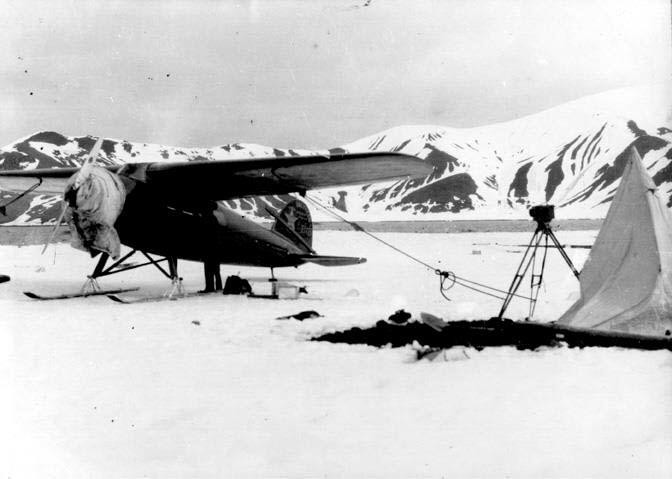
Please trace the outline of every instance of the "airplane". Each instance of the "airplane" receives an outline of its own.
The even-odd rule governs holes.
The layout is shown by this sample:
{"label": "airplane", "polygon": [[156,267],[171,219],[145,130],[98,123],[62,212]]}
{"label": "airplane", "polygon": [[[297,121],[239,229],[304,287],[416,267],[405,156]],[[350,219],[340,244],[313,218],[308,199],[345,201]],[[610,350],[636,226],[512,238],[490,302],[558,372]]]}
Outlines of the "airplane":
{"label": "airplane", "polygon": [[[312,222],[308,208],[299,198],[292,201],[279,212],[266,209],[276,221],[270,229],[247,219],[224,205],[219,201],[254,196],[296,193],[303,196],[312,189],[422,177],[431,173],[432,167],[417,157],[394,152],[333,153],[320,155],[194,161],[129,163],[113,166],[95,164],[104,139],[98,139],[81,167],[0,171],[0,190],[19,194],[7,204],[0,206],[0,214],[14,201],[29,192],[63,195],[63,209],[50,238],[45,245],[45,250],[65,218],[70,229],[72,246],[100,258],[80,293],[61,295],[57,298],[111,293],[98,285],[97,278],[153,264],[173,283],[168,297],[185,293],[178,272],[178,259],[203,262],[206,292],[221,289],[220,264],[271,267],[271,281],[275,281],[274,268],[293,267],[308,263],[326,266],[341,266],[363,263],[365,258],[319,255],[312,249]],[[138,251],[145,256],[147,262],[129,265],[125,262]],[[130,252],[122,256],[119,251],[122,244],[130,248]],[[168,266],[167,272],[160,263],[165,261]],[[33,294],[36,299],[50,299]],[[115,263],[106,265],[110,257]]]}

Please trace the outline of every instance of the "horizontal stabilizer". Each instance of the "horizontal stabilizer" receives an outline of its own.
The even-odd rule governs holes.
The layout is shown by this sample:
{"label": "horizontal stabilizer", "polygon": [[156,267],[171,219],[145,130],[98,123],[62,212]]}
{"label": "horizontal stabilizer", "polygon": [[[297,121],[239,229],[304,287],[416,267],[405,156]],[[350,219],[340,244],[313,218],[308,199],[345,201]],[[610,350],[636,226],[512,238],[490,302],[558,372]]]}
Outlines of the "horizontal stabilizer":
{"label": "horizontal stabilizer", "polygon": [[343,266],[359,264],[366,262],[366,258],[356,257],[332,256],[313,255],[308,254],[304,255],[293,255],[293,257],[303,260],[303,261],[321,265],[322,266]]}

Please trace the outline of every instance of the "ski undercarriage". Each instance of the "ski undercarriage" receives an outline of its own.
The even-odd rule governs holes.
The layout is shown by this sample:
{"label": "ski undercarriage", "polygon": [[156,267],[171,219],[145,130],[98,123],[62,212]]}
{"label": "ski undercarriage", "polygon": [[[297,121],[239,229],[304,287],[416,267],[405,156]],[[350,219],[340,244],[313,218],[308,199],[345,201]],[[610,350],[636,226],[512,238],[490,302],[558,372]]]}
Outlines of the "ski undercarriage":
{"label": "ski undercarriage", "polygon": [[[39,300],[54,300],[89,297],[89,296],[112,295],[139,290],[139,288],[125,288],[105,289],[101,287],[98,281],[99,278],[151,265],[155,266],[164,276],[171,280],[171,288],[161,296],[167,299],[176,299],[185,295],[182,280],[178,273],[178,261],[176,257],[170,256],[157,259],[145,252],[134,249],[107,267],[109,255],[103,252],[92,273],[88,275],[86,281],[79,292],[54,295],[42,295],[28,291],[23,292],[28,298]],[[148,261],[138,264],[126,264],[125,262],[137,253],[141,253]],[[160,264],[167,261],[167,270]]]}
{"label": "ski undercarriage", "polygon": [[[178,273],[178,257],[171,256],[156,258],[145,252],[134,249],[108,266],[109,255],[103,252],[92,273],[87,278],[79,292],[50,295],[44,295],[29,291],[22,292],[29,298],[42,301],[81,298],[93,296],[106,296],[114,302],[124,304],[131,304],[147,302],[156,302],[166,300],[175,300],[183,298],[207,295],[215,293],[222,293],[222,289],[193,292],[186,292],[183,287],[182,280]],[[171,279],[171,287],[161,295],[130,298],[124,298],[118,295],[124,293],[138,291],[139,287],[105,289],[99,284],[98,279],[107,276],[151,265],[155,266],[166,278]],[[274,274],[274,268],[271,267],[271,276],[270,280],[272,293],[268,295],[249,295],[253,297],[271,299],[281,299],[280,286]],[[129,264],[125,262],[138,253],[142,254],[148,260],[138,264]],[[305,292],[305,288],[296,288],[296,298],[299,292]],[[161,264],[167,262],[167,269]]]}

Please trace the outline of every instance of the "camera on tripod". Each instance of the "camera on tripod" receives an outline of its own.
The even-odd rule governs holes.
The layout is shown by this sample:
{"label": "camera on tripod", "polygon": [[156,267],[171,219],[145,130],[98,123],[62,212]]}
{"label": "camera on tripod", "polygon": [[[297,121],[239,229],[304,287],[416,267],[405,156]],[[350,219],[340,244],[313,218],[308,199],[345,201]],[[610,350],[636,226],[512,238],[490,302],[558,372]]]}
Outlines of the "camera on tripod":
{"label": "camera on tripod", "polygon": [[[501,308],[498,319],[503,319],[506,310],[521,284],[526,273],[530,270],[531,278],[531,292],[529,298],[530,304],[528,320],[533,317],[540,288],[542,283],[547,254],[549,247],[557,250],[568,265],[578,280],[579,274],[565,250],[562,244],[560,244],[552,230],[550,223],[554,218],[554,205],[537,205],[529,208],[529,214],[537,224],[536,229],[519,265]],[[537,261],[537,251],[541,247],[541,259]]]}
{"label": "camera on tripod", "polygon": [[530,216],[540,225],[548,225],[554,218],[554,205],[537,205],[530,208],[529,211]]}

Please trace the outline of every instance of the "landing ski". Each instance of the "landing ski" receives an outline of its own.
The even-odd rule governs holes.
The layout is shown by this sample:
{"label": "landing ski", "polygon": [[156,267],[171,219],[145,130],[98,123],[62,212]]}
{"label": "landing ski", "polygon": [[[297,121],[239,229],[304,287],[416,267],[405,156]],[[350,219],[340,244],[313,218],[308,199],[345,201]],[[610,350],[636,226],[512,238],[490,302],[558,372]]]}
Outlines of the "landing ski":
{"label": "landing ski", "polygon": [[137,286],[134,288],[128,288],[114,289],[102,290],[87,292],[53,295],[41,295],[28,291],[24,291],[23,294],[32,299],[41,301],[52,300],[58,300],[78,298],[83,298],[93,296],[116,294],[140,290]]}
{"label": "landing ski", "polygon": [[222,294],[222,291],[214,291],[212,292],[193,292],[171,295],[164,295],[135,298],[124,298],[115,294],[107,294],[108,299],[121,304],[130,304],[149,303],[167,301],[174,301],[186,298],[192,297],[207,296],[217,294]]}

